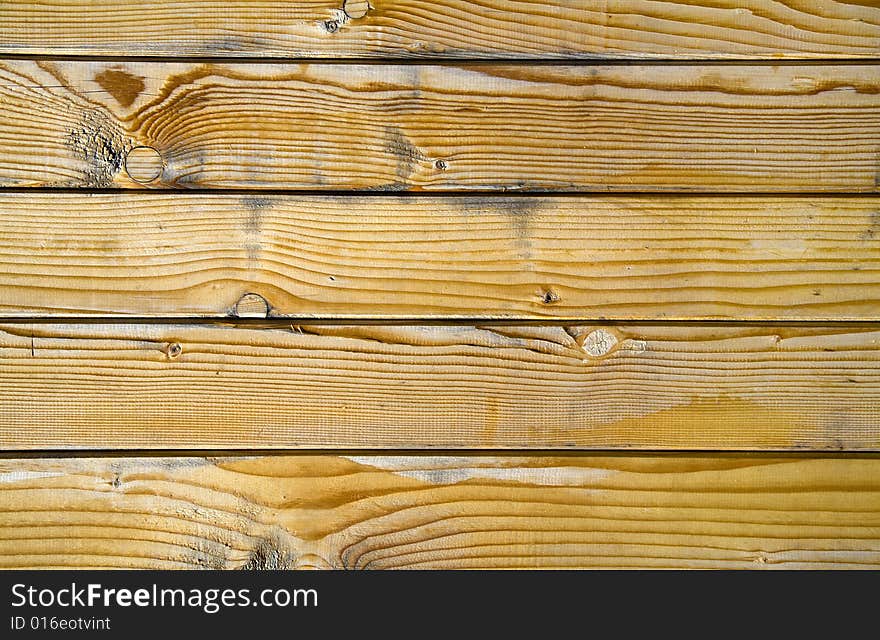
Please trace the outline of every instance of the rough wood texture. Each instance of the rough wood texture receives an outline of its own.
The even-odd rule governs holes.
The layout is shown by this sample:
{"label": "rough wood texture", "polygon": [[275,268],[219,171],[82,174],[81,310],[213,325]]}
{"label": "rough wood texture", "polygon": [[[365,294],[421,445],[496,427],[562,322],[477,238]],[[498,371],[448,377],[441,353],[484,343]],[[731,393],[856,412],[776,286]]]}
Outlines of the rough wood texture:
{"label": "rough wood texture", "polygon": [[0,566],[7,568],[339,568],[362,569],[397,568],[647,567],[710,568],[880,568],[880,459],[875,457],[667,456],[518,457],[361,455],[234,458],[151,458],[0,460]]}
{"label": "rough wood texture", "polygon": [[4,24],[0,53],[33,54],[251,56],[304,57],[371,56],[573,58],[587,56],[685,58],[788,58],[875,57],[880,51],[880,6],[872,0],[694,0],[690,1],[622,0],[555,0],[512,2],[505,0],[347,0],[232,1],[219,5],[201,0],[162,0],[146,3],[55,0],[5,0],[0,6],[0,24]]}
{"label": "rough wood texture", "polygon": [[[550,190],[876,191],[880,142],[880,65],[693,66],[341,65],[306,64],[288,65],[6,61],[0,64],[0,186],[137,187],[208,187],[407,190],[467,189]],[[153,160],[161,175],[148,181],[150,150],[138,150],[134,180],[125,171],[126,156],[133,147],[150,147],[161,155]]]}
{"label": "rough wood texture", "polygon": [[873,198],[803,198],[583,197],[457,197],[451,198],[217,195],[0,193],[0,316],[132,315],[137,316],[274,316],[354,318],[507,318],[727,319],[880,320],[880,200]]}
{"label": "rough wood texture", "polygon": [[0,326],[0,445],[6,449],[275,448],[522,448],[825,449],[880,450],[880,332],[853,328],[618,326],[595,327],[507,326],[484,328],[453,326],[289,326],[277,329],[208,327],[189,325],[12,324]]}

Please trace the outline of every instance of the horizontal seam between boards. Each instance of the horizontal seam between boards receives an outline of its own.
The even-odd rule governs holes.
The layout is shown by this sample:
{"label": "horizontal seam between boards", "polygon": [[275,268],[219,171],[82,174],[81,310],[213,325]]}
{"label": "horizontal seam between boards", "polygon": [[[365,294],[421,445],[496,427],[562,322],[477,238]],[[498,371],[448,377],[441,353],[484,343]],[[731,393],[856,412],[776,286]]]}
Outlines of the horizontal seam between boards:
{"label": "horizontal seam between boards", "polygon": [[844,198],[863,199],[880,198],[880,187],[876,190],[848,191],[735,191],[713,190],[690,191],[685,189],[628,191],[605,189],[555,190],[502,188],[473,190],[463,189],[383,191],[375,189],[332,189],[260,188],[135,188],[45,187],[0,186],[0,194],[33,195],[37,194],[126,195],[160,194],[170,197],[176,195],[208,195],[221,196],[258,195],[317,196],[331,198],[360,197],[367,198],[405,198],[418,199],[471,197],[476,198],[494,197],[507,199],[514,198],[577,198],[588,197],[623,198],[627,197],[688,199],[705,198],[748,199],[752,200],[764,198],[793,199],[814,198],[831,200]]}
{"label": "horizontal seam between boards", "polygon": [[604,56],[595,54],[564,55],[543,54],[539,56],[498,56],[475,53],[471,56],[444,56],[435,54],[388,56],[305,56],[249,55],[245,56],[111,55],[82,54],[14,53],[0,51],[0,62],[21,60],[69,62],[138,62],[163,63],[296,64],[386,65],[419,66],[471,65],[478,66],[503,65],[538,66],[780,66],[855,65],[870,65],[880,63],[880,57],[802,58],[756,58],[734,57],[729,58],[647,57]]}
{"label": "horizontal seam between boards", "polygon": [[22,316],[0,317],[0,324],[143,324],[166,325],[212,325],[218,328],[234,328],[238,326],[254,329],[266,329],[289,328],[291,324],[365,326],[471,326],[475,324],[503,326],[564,326],[572,324],[664,326],[687,327],[785,327],[820,328],[827,327],[880,328],[880,319],[868,320],[831,319],[825,320],[789,320],[709,319],[699,320],[677,319],[599,318],[593,317],[549,318],[502,318],[475,316],[469,317],[427,318],[412,317],[398,318],[377,318],[326,316],[314,317],[298,316],[259,318],[241,318],[222,316],[158,316],[154,317],[109,315],[105,316]]}
{"label": "horizontal seam between boards", "polygon": [[316,456],[337,457],[353,456],[374,457],[408,457],[431,458],[443,457],[506,458],[534,458],[545,457],[568,458],[603,457],[612,458],[650,457],[663,458],[739,458],[743,456],[760,458],[777,457],[800,459],[839,459],[843,457],[854,459],[880,460],[880,450],[804,448],[706,449],[692,448],[673,449],[645,448],[549,449],[545,447],[532,449],[467,448],[455,449],[444,448],[432,449],[423,447],[408,449],[375,447],[371,448],[281,448],[273,449],[259,448],[249,449],[235,448],[127,449],[116,447],[111,449],[0,449],[0,460],[25,459],[104,458],[176,458],[197,457],[201,458],[262,457],[312,457]]}

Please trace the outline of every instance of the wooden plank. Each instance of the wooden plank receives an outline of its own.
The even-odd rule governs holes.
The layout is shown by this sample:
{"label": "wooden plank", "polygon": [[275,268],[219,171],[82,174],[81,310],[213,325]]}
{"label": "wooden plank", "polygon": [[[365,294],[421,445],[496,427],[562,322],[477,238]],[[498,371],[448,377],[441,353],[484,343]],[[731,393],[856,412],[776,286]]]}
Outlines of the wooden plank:
{"label": "wooden plank", "polygon": [[124,193],[24,193],[0,193],[0,315],[11,317],[132,315],[144,317],[264,315],[304,318],[417,318],[614,319],[880,320],[880,201],[875,198],[774,198],[601,196],[597,197],[491,197],[311,196]]}
{"label": "wooden plank", "polygon": [[[0,63],[0,186],[281,188],[288,189],[452,190],[795,191],[877,191],[880,138],[880,65],[689,66],[618,66],[235,64],[7,61]],[[131,172],[126,171],[126,157],[133,152]]]}
{"label": "wooden plank", "polygon": [[880,568],[880,460],[876,457],[827,457],[723,455],[627,455],[533,457],[357,455],[337,456],[16,459],[0,461],[0,568],[18,568],[321,569],[597,567],[616,568],[754,568],[759,569]]}
{"label": "wooden plank", "polygon": [[880,6],[869,0],[696,0],[692,1],[610,0],[596,3],[582,0],[549,0],[511,3],[505,0],[369,0],[276,0],[223,2],[222,9],[203,0],[158,0],[148,4],[58,0],[5,0],[0,6],[0,23],[5,26],[0,53],[47,54],[181,56],[373,57],[377,56],[571,58],[594,56],[622,58],[794,58],[875,57],[880,49]]}
{"label": "wooden plank", "polygon": [[286,325],[273,328],[137,324],[19,324],[0,325],[0,446],[6,449],[381,448],[568,448],[880,450],[880,332],[866,328],[815,328],[768,326],[386,326]]}

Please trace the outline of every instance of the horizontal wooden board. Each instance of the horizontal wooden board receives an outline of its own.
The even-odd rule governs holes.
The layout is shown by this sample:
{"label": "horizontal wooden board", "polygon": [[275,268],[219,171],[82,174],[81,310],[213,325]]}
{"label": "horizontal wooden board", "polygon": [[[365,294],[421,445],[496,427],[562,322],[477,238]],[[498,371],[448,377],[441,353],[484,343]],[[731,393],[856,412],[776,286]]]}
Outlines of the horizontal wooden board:
{"label": "horizontal wooden board", "polygon": [[880,568],[880,459],[873,457],[783,457],[736,455],[510,457],[365,455],[308,456],[285,457],[24,459],[0,460],[0,568],[286,569],[291,568],[376,569],[409,568],[753,568],[757,569]]}
{"label": "horizontal wooden board", "polygon": [[870,0],[835,1],[831,0],[610,0],[596,3],[583,0],[551,0],[520,2],[501,0],[301,0],[230,1],[219,5],[201,0],[163,0],[146,3],[105,3],[63,0],[5,0],[0,6],[0,24],[4,24],[0,53],[33,54],[237,56],[317,57],[360,56],[576,58],[585,56],[685,58],[787,58],[874,57],[880,50],[880,6]]}
{"label": "horizontal wooden board", "polygon": [[871,329],[731,326],[377,326],[285,325],[274,328],[133,324],[21,324],[0,324],[0,446],[6,449],[381,448],[544,448],[791,449],[880,450],[880,332]]}
{"label": "horizontal wooden board", "polygon": [[878,149],[880,145],[880,65],[691,66],[623,65],[618,66],[239,64],[7,61],[0,63],[0,186],[105,187],[164,187],[410,190],[539,190],[873,192],[878,189]]}
{"label": "horizontal wooden board", "polygon": [[[603,196],[585,197],[469,196],[463,197],[218,195],[137,193],[88,194],[19,192],[0,194],[0,316],[226,316],[245,315],[352,318],[418,318],[617,319],[880,320],[880,200],[873,198],[731,198]],[[256,302],[246,311],[241,300]]]}

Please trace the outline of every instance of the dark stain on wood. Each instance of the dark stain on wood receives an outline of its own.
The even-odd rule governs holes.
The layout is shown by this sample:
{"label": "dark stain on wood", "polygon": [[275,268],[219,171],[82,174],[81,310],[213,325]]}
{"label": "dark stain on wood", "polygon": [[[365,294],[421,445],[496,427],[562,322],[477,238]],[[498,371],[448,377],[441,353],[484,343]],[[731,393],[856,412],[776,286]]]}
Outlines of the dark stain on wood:
{"label": "dark stain on wood", "polygon": [[114,97],[119,104],[124,107],[130,107],[145,88],[143,78],[132,74],[124,70],[120,67],[106,69],[93,78],[98,84]]}
{"label": "dark stain on wood", "polygon": [[518,257],[522,262],[522,270],[530,272],[536,270],[533,261],[533,252],[531,221],[541,210],[545,205],[545,200],[538,198],[507,196],[493,196],[491,197],[479,197],[459,198],[458,203],[462,212],[467,216],[503,215],[509,221],[511,229],[517,240]]}
{"label": "dark stain on wood", "polygon": [[874,240],[880,232],[880,210],[875,210],[870,214],[867,228],[859,234],[859,239],[865,241]]}
{"label": "dark stain on wood", "polygon": [[246,196],[241,199],[242,204],[247,210],[248,214],[244,221],[244,230],[246,237],[246,243],[245,247],[247,252],[250,268],[256,268],[262,248],[262,241],[263,211],[272,207],[272,200],[268,198],[256,196]]}
{"label": "dark stain on wood", "polygon": [[385,126],[385,151],[395,159],[396,163],[395,174],[403,181],[407,181],[416,169],[419,162],[427,159],[423,153],[412,143],[399,127],[393,126]]}

